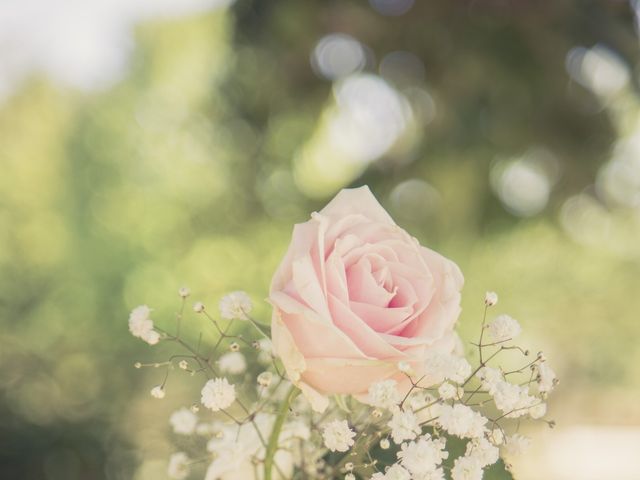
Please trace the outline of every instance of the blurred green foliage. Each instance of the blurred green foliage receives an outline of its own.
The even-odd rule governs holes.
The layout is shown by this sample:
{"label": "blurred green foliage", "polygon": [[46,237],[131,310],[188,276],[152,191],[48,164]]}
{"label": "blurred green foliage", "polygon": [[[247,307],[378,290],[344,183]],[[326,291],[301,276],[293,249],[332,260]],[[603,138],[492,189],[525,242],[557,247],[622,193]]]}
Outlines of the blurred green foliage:
{"label": "blurred green foliage", "polygon": [[[157,323],[170,327],[180,285],[190,285],[196,298],[213,305],[230,289],[244,288],[256,300],[257,317],[268,323],[270,310],[264,302],[271,274],[287,246],[291,226],[325,203],[338,187],[367,184],[398,221],[424,243],[457,260],[467,278],[461,329],[466,339],[475,337],[484,290],[497,290],[501,296],[499,308],[522,321],[530,344],[543,346],[561,374],[563,385],[552,404],[551,413],[568,421],[620,422],[621,411],[627,422],[640,423],[636,399],[640,388],[639,334],[640,222],[637,210],[605,206],[606,228],[592,217],[585,243],[562,227],[562,207],[570,196],[592,191],[598,170],[609,157],[615,141],[629,132],[624,120],[638,112],[637,104],[623,112],[602,104],[596,95],[569,79],[564,64],[570,48],[604,42],[635,68],[638,51],[630,8],[621,2],[419,2],[402,17],[380,16],[364,2],[237,2],[230,11],[144,23],[136,30],[136,46],[128,78],[108,91],[89,95],[61,89],[34,75],[0,109],[0,477],[48,480],[162,478],[167,448],[165,414],[179,404],[169,398],[161,405],[149,401],[148,391],[161,374],[129,368],[134,362],[163,356],[128,335],[126,320],[129,309],[144,302],[153,307]],[[319,38],[335,31],[348,33],[368,46],[368,70],[376,72],[376,61],[389,52],[406,49],[423,62],[424,77],[386,79],[409,96],[411,87],[427,90],[437,108],[430,122],[416,121],[411,132],[380,158],[318,186],[305,183],[302,150],[322,156],[323,123],[334,107],[330,82],[315,75],[308,58]],[[539,146],[553,152],[562,170],[545,209],[528,219],[510,213],[491,189],[490,172],[497,158],[511,158]],[[186,327],[194,339],[203,326],[192,320]]]}

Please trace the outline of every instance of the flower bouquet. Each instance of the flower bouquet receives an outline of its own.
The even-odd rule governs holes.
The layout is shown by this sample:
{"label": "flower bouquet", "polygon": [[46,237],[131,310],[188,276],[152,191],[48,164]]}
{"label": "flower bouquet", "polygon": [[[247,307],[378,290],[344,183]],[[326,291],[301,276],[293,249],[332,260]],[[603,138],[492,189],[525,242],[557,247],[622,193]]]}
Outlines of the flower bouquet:
{"label": "flower bouquet", "polygon": [[[273,277],[268,299],[273,311],[270,329],[252,317],[252,302],[244,292],[232,292],[221,299],[216,312],[201,302],[192,304],[193,315],[204,316],[218,335],[214,346],[189,341],[179,329],[188,312],[189,289],[180,289],[181,305],[174,330],[157,327],[147,306],[135,307],[129,318],[130,333],[152,345],[162,342],[174,342],[178,351],[164,362],[135,365],[167,368],[163,382],[150,390],[153,398],[165,398],[168,373],[181,370],[202,389],[199,399],[173,413],[168,421],[183,449],[169,458],[168,473],[171,478],[252,479],[480,480],[487,471],[508,471],[508,463],[501,459],[523,452],[530,441],[517,431],[523,419],[546,421],[546,398],[558,380],[541,353],[535,354],[513,342],[521,330],[517,321],[507,315],[489,315],[499,298],[493,291],[485,295],[478,340],[471,346],[473,365],[464,355],[464,347],[454,328],[459,317],[463,276],[454,262],[427,248],[395,224],[366,187],[341,191],[321,212],[312,214],[309,221],[295,226],[289,248]],[[511,368],[501,367],[500,360],[508,355]]]}

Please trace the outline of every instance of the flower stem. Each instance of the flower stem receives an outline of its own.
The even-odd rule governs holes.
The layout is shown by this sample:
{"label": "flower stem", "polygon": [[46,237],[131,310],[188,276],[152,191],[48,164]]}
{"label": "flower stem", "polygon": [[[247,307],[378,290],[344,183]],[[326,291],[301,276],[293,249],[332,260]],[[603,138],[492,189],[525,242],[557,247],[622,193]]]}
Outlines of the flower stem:
{"label": "flower stem", "polygon": [[265,457],[264,466],[264,480],[271,480],[275,454],[278,448],[278,443],[281,430],[288,413],[291,403],[300,391],[297,387],[292,385],[281,405],[268,441]]}

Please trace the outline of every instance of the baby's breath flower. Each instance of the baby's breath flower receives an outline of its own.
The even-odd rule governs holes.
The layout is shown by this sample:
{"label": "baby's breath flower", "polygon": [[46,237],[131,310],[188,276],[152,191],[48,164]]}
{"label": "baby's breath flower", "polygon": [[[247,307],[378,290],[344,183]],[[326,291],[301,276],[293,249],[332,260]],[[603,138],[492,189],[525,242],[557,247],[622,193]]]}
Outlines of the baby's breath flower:
{"label": "baby's breath flower", "polygon": [[223,296],[219,303],[219,309],[222,318],[231,320],[232,319],[246,319],[247,315],[252,309],[252,303],[248,295],[242,291],[235,291]]}
{"label": "baby's breath flower", "polygon": [[200,313],[204,312],[205,308],[205,305],[201,302],[197,302],[193,304],[193,309],[196,313]]}
{"label": "baby's breath flower", "polygon": [[447,382],[444,383],[439,386],[438,392],[441,398],[445,400],[454,399],[457,395],[457,388],[451,384]]}
{"label": "baby's breath flower", "polygon": [[334,420],[324,425],[323,430],[323,434],[324,445],[331,451],[346,452],[354,443],[353,438],[357,435],[354,431],[350,429],[347,420]]}
{"label": "baby's breath flower", "polygon": [[158,385],[154,387],[153,387],[150,392],[151,396],[157,399],[163,399],[165,396],[165,391],[163,387],[164,386]]}
{"label": "baby's breath flower", "polygon": [[546,361],[544,361],[536,365],[536,369],[538,377],[539,392],[549,393],[554,387],[557,381],[556,374],[548,364]]}
{"label": "baby's breath flower", "polygon": [[240,345],[236,342],[232,342],[229,346],[229,350],[232,352],[238,352],[240,349]]}
{"label": "baby's breath flower", "polygon": [[425,371],[428,372],[428,380],[433,384],[438,384],[447,379],[455,383],[462,383],[468,378],[471,373],[471,367],[467,360],[459,356],[437,352],[430,352],[425,361]]}
{"label": "baby's breath flower", "polygon": [[273,375],[270,371],[266,371],[261,373],[257,376],[257,382],[261,387],[265,387],[265,388],[269,387],[272,381]]}
{"label": "baby's breath flower", "polygon": [[258,340],[258,348],[260,352],[258,355],[258,361],[263,364],[267,364],[271,362],[272,358],[272,341],[266,338],[262,339]]}
{"label": "baby's breath flower", "polygon": [[172,414],[169,420],[174,432],[181,435],[189,435],[194,432],[198,421],[197,416],[189,409],[183,407]]}
{"label": "baby's breath flower", "polygon": [[181,360],[178,365],[180,369],[187,370],[188,368],[188,362],[185,360]]}
{"label": "baby's breath flower", "polygon": [[538,403],[530,408],[528,412],[530,417],[533,419],[539,419],[545,416],[545,415],[547,411],[547,407],[545,403]]}
{"label": "baby's breath flower", "polygon": [[492,291],[488,291],[485,295],[485,299],[484,301],[486,306],[493,306],[497,304],[498,302],[498,297],[497,293]]}
{"label": "baby's breath flower", "polygon": [[380,440],[380,448],[384,450],[390,448],[390,443],[388,439],[386,438],[384,438]]}
{"label": "baby's breath flower", "polygon": [[468,442],[466,448],[465,456],[473,457],[477,459],[481,467],[485,467],[493,464],[497,462],[499,457],[499,449],[490,443],[486,438],[481,437]]}
{"label": "baby's breath flower", "polygon": [[407,410],[407,411],[398,410],[393,415],[393,416],[387,425],[391,430],[391,435],[395,444],[401,444],[403,441],[415,439],[418,434],[420,434],[421,430],[417,416],[412,412]]}
{"label": "baby's breath flower", "polygon": [[497,342],[500,342],[512,339],[518,336],[521,332],[521,328],[518,322],[508,315],[504,314],[495,318],[488,326],[488,333],[491,339]]}
{"label": "baby's breath flower", "polygon": [[405,468],[398,464],[395,464],[388,468],[383,478],[386,480],[410,480],[411,476],[409,472]]}
{"label": "baby's breath flower", "polygon": [[385,380],[372,383],[368,390],[368,400],[371,405],[375,407],[388,409],[394,406],[400,402],[400,395],[397,389],[397,381],[390,379],[392,380]]}
{"label": "baby's breath flower", "polygon": [[507,415],[508,418],[516,418],[527,414],[529,408],[535,405],[538,400],[534,397],[530,395],[528,387],[514,384],[504,381],[499,381],[494,387],[492,393],[495,404],[497,408]]}
{"label": "baby's breath flower", "polygon": [[482,436],[486,429],[485,426],[487,419],[471,408],[462,404],[455,404],[453,407],[445,404],[440,406],[438,410],[439,416],[437,421],[440,426],[450,434],[463,438],[476,438]]}
{"label": "baby's breath flower", "polygon": [[500,383],[504,381],[504,377],[501,371],[497,369],[490,367],[485,366],[478,371],[476,375],[480,380],[484,389],[486,389],[491,395],[495,390],[496,386]]}
{"label": "baby's breath flower", "polygon": [[180,297],[184,299],[185,298],[187,298],[190,294],[191,293],[189,288],[185,287],[181,287],[178,292]]}
{"label": "baby's breath flower", "polygon": [[191,405],[190,410],[194,414],[199,412],[200,408],[198,404],[196,403],[195,403]]}
{"label": "baby's breath flower", "polygon": [[218,362],[221,372],[230,374],[234,375],[242,373],[246,370],[247,365],[246,360],[243,354],[239,352],[233,352],[233,351],[223,355],[219,358]]}
{"label": "baby's breath flower", "polygon": [[415,477],[416,480],[445,480],[444,470],[441,468],[437,468],[437,469],[430,471],[430,472],[418,477]]}
{"label": "baby's breath flower", "polygon": [[188,456],[183,452],[178,452],[171,455],[168,466],[167,473],[170,478],[177,480],[182,480],[186,478],[189,474],[190,469],[188,464],[189,460]]}
{"label": "baby's breath flower", "polygon": [[134,364],[134,368],[139,369],[142,367],[142,363],[140,362],[135,362]]}
{"label": "baby's breath flower", "polygon": [[482,467],[478,459],[474,457],[463,456],[457,458],[451,471],[452,480],[481,480],[483,476],[483,472]]}
{"label": "baby's breath flower", "polygon": [[201,403],[206,407],[213,411],[217,411],[228,408],[235,400],[236,396],[234,385],[229,384],[226,378],[217,378],[212,380],[207,381],[201,392]]}
{"label": "baby's breath flower", "polygon": [[504,452],[508,455],[514,456],[523,454],[529,447],[531,442],[530,438],[519,434],[515,434],[506,438],[504,446]]}
{"label": "baby's breath flower", "polygon": [[448,458],[449,454],[445,449],[445,439],[440,439],[434,440],[427,434],[412,442],[402,444],[401,450],[397,455],[404,467],[416,478],[421,478],[425,475],[436,470],[443,460]]}
{"label": "baby's breath flower", "polygon": [[129,329],[132,335],[143,340],[150,345],[154,345],[157,344],[160,338],[160,334],[154,330],[154,326],[153,321],[149,318],[151,310],[147,305],[141,305],[132,310],[129,317]]}
{"label": "baby's breath flower", "polygon": [[354,474],[352,473],[347,473],[344,478],[344,480],[356,480],[356,478]]}

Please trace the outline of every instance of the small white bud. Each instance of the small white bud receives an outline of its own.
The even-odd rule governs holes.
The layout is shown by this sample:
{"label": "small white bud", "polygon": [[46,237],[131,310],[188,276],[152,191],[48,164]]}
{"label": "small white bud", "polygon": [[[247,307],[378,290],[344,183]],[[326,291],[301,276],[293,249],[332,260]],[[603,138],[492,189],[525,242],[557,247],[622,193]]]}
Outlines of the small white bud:
{"label": "small white bud", "polygon": [[236,342],[232,342],[229,346],[230,351],[235,352],[239,351],[240,347],[240,345]]}
{"label": "small white bud", "polygon": [[265,387],[269,387],[272,381],[273,375],[271,372],[267,371],[260,373],[257,378],[257,381],[260,386]]}
{"label": "small white bud", "polygon": [[142,366],[141,362],[136,362],[135,361],[134,366],[136,369],[140,369]]}
{"label": "small white bud", "polygon": [[380,442],[380,447],[384,450],[388,449],[390,446],[390,442],[387,438],[383,438]]}
{"label": "small white bud", "polygon": [[188,368],[188,362],[185,360],[181,360],[178,365],[180,369],[187,370]]}
{"label": "small white bud", "polygon": [[378,419],[382,417],[383,413],[382,411],[378,409],[374,409],[371,413],[371,414],[374,418]]}
{"label": "small white bud", "polygon": [[164,386],[159,385],[154,387],[153,387],[150,392],[151,396],[157,399],[163,399],[165,396],[165,391],[163,387]]}
{"label": "small white bud", "polygon": [[196,413],[198,413],[200,409],[199,405],[197,403],[193,403],[190,408],[191,412]]}
{"label": "small white bud", "polygon": [[205,308],[204,304],[201,302],[197,302],[193,305],[193,309],[196,313],[200,313],[204,312]]}
{"label": "small white bud", "polygon": [[347,473],[344,478],[344,480],[356,480],[356,478],[354,474],[352,473]]}
{"label": "small white bud", "polygon": [[354,466],[355,465],[351,462],[347,462],[344,467],[349,472],[353,470]]}
{"label": "small white bud", "polygon": [[184,299],[188,297],[189,296],[191,292],[190,292],[189,288],[185,287],[181,287],[178,292],[180,297]]}
{"label": "small white bud", "polygon": [[497,304],[498,302],[498,297],[497,293],[491,291],[487,292],[486,292],[484,301],[486,306],[493,306]]}
{"label": "small white bud", "polygon": [[402,372],[408,374],[406,375],[410,375],[413,373],[412,370],[411,366],[408,362],[404,361],[400,361],[397,365],[398,369]]}

